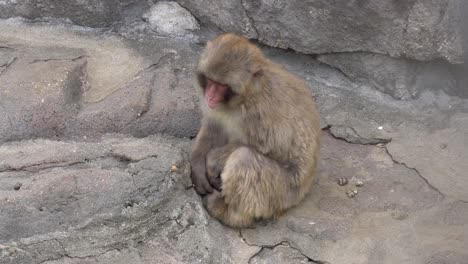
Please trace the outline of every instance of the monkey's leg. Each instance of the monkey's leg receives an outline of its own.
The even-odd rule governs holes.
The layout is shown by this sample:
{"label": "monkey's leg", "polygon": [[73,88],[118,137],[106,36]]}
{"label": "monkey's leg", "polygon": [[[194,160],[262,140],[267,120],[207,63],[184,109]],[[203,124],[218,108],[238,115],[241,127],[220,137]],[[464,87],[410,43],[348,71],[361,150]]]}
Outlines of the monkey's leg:
{"label": "monkey's leg", "polygon": [[250,225],[255,219],[268,218],[279,215],[285,210],[293,205],[297,201],[301,191],[298,190],[301,180],[298,179],[295,171],[286,169],[275,161],[247,147],[239,147],[228,158],[221,176],[223,183],[223,187],[221,195],[217,192],[208,195],[205,199],[205,204],[208,211],[211,215],[227,225],[235,227],[241,227]]}
{"label": "monkey's leg", "polygon": [[224,199],[222,193],[215,190],[213,192],[207,195],[203,196],[202,200],[204,206],[210,215],[215,218],[219,220],[225,224],[234,227],[245,227],[251,224],[252,219],[244,217],[244,215],[238,212],[232,208],[229,209],[227,204],[226,204]]}

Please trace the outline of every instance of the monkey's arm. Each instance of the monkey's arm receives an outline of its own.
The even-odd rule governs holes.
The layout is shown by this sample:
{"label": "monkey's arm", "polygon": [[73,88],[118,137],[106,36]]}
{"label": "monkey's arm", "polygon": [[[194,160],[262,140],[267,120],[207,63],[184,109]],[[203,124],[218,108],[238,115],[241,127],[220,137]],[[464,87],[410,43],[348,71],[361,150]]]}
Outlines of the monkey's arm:
{"label": "monkey's arm", "polygon": [[207,119],[202,120],[202,125],[196,137],[192,148],[191,155],[191,167],[192,165],[191,176],[192,182],[197,193],[202,195],[213,192],[213,189],[207,179],[206,170],[206,161],[207,155],[210,150],[214,148],[219,147],[227,143],[227,138],[222,128],[217,125],[213,122]]}
{"label": "monkey's arm", "polygon": [[219,191],[222,189],[222,185],[221,174],[224,168],[226,162],[231,153],[242,145],[235,143],[230,143],[220,147],[211,149],[207,155],[206,164],[207,174],[207,178],[212,187]]}

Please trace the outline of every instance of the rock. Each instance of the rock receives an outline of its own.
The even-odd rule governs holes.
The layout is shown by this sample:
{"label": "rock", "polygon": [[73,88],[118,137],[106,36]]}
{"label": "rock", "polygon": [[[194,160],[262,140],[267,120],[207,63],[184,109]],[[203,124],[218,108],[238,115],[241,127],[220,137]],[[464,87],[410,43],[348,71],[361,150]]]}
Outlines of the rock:
{"label": "rock", "polygon": [[34,60],[30,58],[19,58],[6,69],[2,73],[0,77],[0,105],[3,113],[0,119],[0,141],[37,137],[61,137],[64,133],[64,124],[78,113],[85,88],[84,80],[85,60],[80,58],[73,60]]}
{"label": "rock", "polygon": [[297,250],[290,247],[286,245],[278,245],[273,248],[265,248],[261,251],[254,257],[252,259],[250,263],[258,264],[265,263],[263,264],[272,263],[290,263],[295,264],[306,263],[310,263],[310,261],[307,257],[303,255]]}
{"label": "rock", "polygon": [[87,0],[86,1],[76,0],[68,1],[66,5],[57,0],[43,0],[39,1],[31,0],[20,1],[16,0],[6,0],[0,2],[0,18],[6,18],[20,16],[31,19],[47,17],[64,18],[69,19],[75,23],[81,25],[95,27],[101,27],[110,25],[121,18],[121,9],[123,9],[124,2],[122,1],[109,0],[96,2]]}
{"label": "rock", "polygon": [[143,16],[150,24],[151,28],[159,34],[166,35],[186,35],[188,31],[199,30],[197,22],[184,8],[188,10],[199,20],[213,29],[241,34],[274,47],[289,48],[308,54],[322,54],[348,52],[369,52],[424,61],[441,59],[456,64],[463,62],[462,18],[462,0],[414,0],[402,2],[390,2],[383,0],[366,2],[358,1],[351,2],[342,0],[332,4],[328,1],[322,0],[312,2],[279,0],[275,1],[246,0],[226,1],[203,0],[199,1],[177,0],[180,6],[173,2],[158,2],[150,8],[148,1],[130,0],[132,1],[108,0],[99,2],[74,0],[65,5],[56,0],[27,1],[5,0],[0,3],[0,18],[7,18],[19,16],[31,19],[57,18],[70,20],[79,25],[95,27],[113,27],[119,24],[132,24]]}
{"label": "rock", "polygon": [[0,75],[13,61],[14,63],[15,57],[16,59],[14,49],[13,49],[6,47],[0,47]]}
{"label": "rock", "polygon": [[388,142],[389,140],[390,139],[382,138],[364,138],[357,134],[356,130],[350,127],[336,126],[330,126],[330,131],[333,136],[337,138],[343,139],[349,142],[360,144],[377,144],[383,142]]}
{"label": "rock", "polygon": [[[447,245],[438,244],[438,251],[451,250],[456,257],[465,256],[463,243],[450,236],[452,231],[460,235],[462,241],[468,238],[468,232],[455,225],[446,225],[443,215],[447,215],[447,207],[456,219],[455,223],[461,223],[466,216],[460,203],[455,206],[440,205],[443,200],[442,196],[414,171],[394,162],[382,148],[349,144],[343,141],[336,140],[325,134],[322,139],[322,157],[316,182],[306,200],[297,207],[278,219],[264,223],[258,223],[252,228],[242,230],[241,234],[247,243],[255,245],[271,245],[252,258],[259,263],[268,263],[267,260],[275,260],[274,263],[301,263],[301,256],[320,263],[424,263],[433,255],[435,251],[424,251],[425,246],[418,243],[422,239],[436,243],[442,239]],[[353,178],[366,179],[366,184],[359,189],[359,194],[352,199],[347,198],[342,187],[336,184],[336,178],[353,175]],[[436,230],[437,236],[423,233],[427,229]],[[394,211],[407,216],[395,218]],[[293,249],[279,245],[287,242]],[[388,254],[398,249],[399,254]],[[341,251],[336,251],[337,246]]]}
{"label": "rock", "polygon": [[[114,132],[145,136],[158,132],[164,132],[183,137],[193,137],[198,129],[200,117],[196,92],[193,86],[192,71],[197,52],[193,47],[166,39],[159,39],[156,45],[154,41],[125,42],[116,36],[98,37],[94,33],[60,26],[52,27],[26,24],[16,20],[0,21],[2,43],[1,54],[5,55],[0,62],[0,109],[3,113],[0,117],[0,142],[38,137],[53,138],[96,138],[105,133]],[[16,35],[16,29],[26,33]]]}
{"label": "rock", "polygon": [[177,2],[170,2],[163,1],[155,3],[148,12],[143,15],[143,17],[149,24],[152,29],[161,35],[173,37],[182,36],[189,34],[193,31],[201,29],[199,25],[195,18],[185,9],[180,6]]}
{"label": "rock", "polygon": [[318,60],[338,69],[353,81],[358,82],[362,85],[371,85],[382,92],[390,95],[396,99],[406,100],[415,98],[424,90],[438,90],[442,89],[448,93],[453,95],[467,97],[468,93],[464,87],[464,83],[460,82],[463,69],[459,66],[452,65],[447,63],[437,62],[427,62],[423,63],[412,60],[392,58],[388,56],[377,54],[358,52],[340,53],[319,55]]}
{"label": "rock", "polygon": [[[88,30],[81,28],[62,25],[26,23],[18,19],[0,20],[0,34],[2,41],[2,45],[16,50],[26,61],[51,62],[57,60],[61,61],[81,59],[82,63],[86,64],[83,70],[86,77],[86,88],[83,92],[83,102],[94,103],[99,101],[126,84],[147,66],[151,65],[151,60],[155,57],[144,58],[133,50],[129,49],[126,43],[116,35],[110,36],[104,36]],[[23,34],[17,34],[19,30]],[[156,57],[161,53],[155,53]]]}
{"label": "rock", "polygon": [[[275,1],[257,1],[249,0],[225,1],[221,2],[209,0],[197,1],[178,1],[199,18],[211,22],[225,31],[233,31],[251,37],[251,31],[241,29],[253,27],[260,42],[275,47],[290,48],[300,52],[311,54],[323,54],[327,53],[364,51],[384,54],[388,54],[393,57],[406,57],[414,59],[427,61],[437,59],[443,59],[452,63],[459,63],[463,61],[462,39],[458,24],[461,16],[459,12],[461,0],[450,0],[436,1],[416,0],[401,2],[391,2],[383,0],[365,2],[361,1],[350,2],[346,1],[331,2],[325,0],[306,2],[298,0],[290,1],[281,0]],[[228,8],[218,8],[225,5]]]}
{"label": "rock", "polygon": [[433,0],[416,0],[409,10],[408,14],[407,25],[405,29],[404,40],[404,53],[410,57],[419,60],[428,60],[431,58],[442,58],[452,63],[459,63],[463,61],[463,39],[461,31],[463,27],[462,22],[462,6],[464,1],[456,0],[447,0],[443,1]]}
{"label": "rock", "polygon": [[428,259],[425,263],[430,264],[461,264],[466,263],[468,259],[468,255],[455,252],[453,251],[448,250],[444,251],[441,251],[436,253]]}
{"label": "rock", "polygon": [[[464,176],[468,170],[468,165],[466,161],[468,158],[468,154],[465,147],[468,143],[468,139],[465,132],[468,128],[468,115],[463,113],[458,113],[451,117],[447,125],[434,130],[430,132],[422,131],[420,127],[416,126],[408,126],[405,130],[407,136],[395,138],[387,147],[394,159],[405,164],[411,168],[416,168],[421,175],[436,188],[447,196],[462,200],[468,201],[468,178]],[[442,143],[448,144],[446,148],[441,150],[439,146]]]}
{"label": "rock", "polygon": [[152,69],[130,84],[125,86],[98,103],[86,105],[72,123],[67,123],[67,130],[70,137],[77,135],[93,138],[108,132],[128,133],[138,136],[146,136],[158,131],[181,137],[194,137],[198,130],[201,116],[198,107],[198,98],[192,84],[190,65],[186,57],[182,60],[172,61],[168,60],[161,64],[162,66]]}
{"label": "rock", "polygon": [[[114,134],[105,136],[99,142],[63,142],[44,140],[13,142],[0,146],[0,156],[8,157],[0,169],[0,263],[93,263],[97,259],[102,263],[149,263],[158,260],[166,263],[197,262],[210,262],[215,259],[235,263],[245,263],[260,248],[243,243],[237,231],[227,229],[217,222],[209,218],[202,208],[200,199],[190,186],[190,166],[188,159],[189,141],[163,135],[156,135],[146,138],[138,139]],[[20,179],[24,183],[19,193],[10,187]],[[138,147],[138,156],[136,160],[121,158],[135,155],[134,147]],[[178,171],[169,170],[174,163]]]}
{"label": "rock", "polygon": [[209,24],[216,28],[220,28],[226,32],[231,32],[244,35],[249,38],[255,38],[258,36],[253,22],[249,17],[243,6],[243,2],[239,0],[235,1],[225,0],[205,0],[201,1],[180,0],[176,1],[182,6],[187,9],[199,20]]}

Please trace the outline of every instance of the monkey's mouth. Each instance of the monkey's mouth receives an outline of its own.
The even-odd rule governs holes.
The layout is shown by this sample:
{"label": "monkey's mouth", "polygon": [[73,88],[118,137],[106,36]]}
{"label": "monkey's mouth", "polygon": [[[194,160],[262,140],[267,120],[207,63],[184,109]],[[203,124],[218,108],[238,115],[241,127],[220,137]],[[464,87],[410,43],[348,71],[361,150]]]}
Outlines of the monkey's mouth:
{"label": "monkey's mouth", "polygon": [[217,82],[213,81],[209,79],[206,79],[206,83],[204,91],[204,97],[207,104],[209,108],[213,109],[216,108],[220,105],[225,103],[230,99],[232,95],[232,91],[228,85],[221,84]]}

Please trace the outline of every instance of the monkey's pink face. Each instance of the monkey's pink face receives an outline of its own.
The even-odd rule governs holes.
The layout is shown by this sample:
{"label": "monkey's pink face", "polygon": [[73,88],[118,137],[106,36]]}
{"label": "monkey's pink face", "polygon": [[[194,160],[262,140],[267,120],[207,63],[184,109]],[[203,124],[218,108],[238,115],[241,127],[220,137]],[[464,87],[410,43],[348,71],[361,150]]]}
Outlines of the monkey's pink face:
{"label": "monkey's pink face", "polygon": [[221,84],[217,82],[211,80],[207,78],[206,81],[206,85],[204,93],[204,97],[208,107],[212,109],[227,101],[230,89],[227,85]]}

